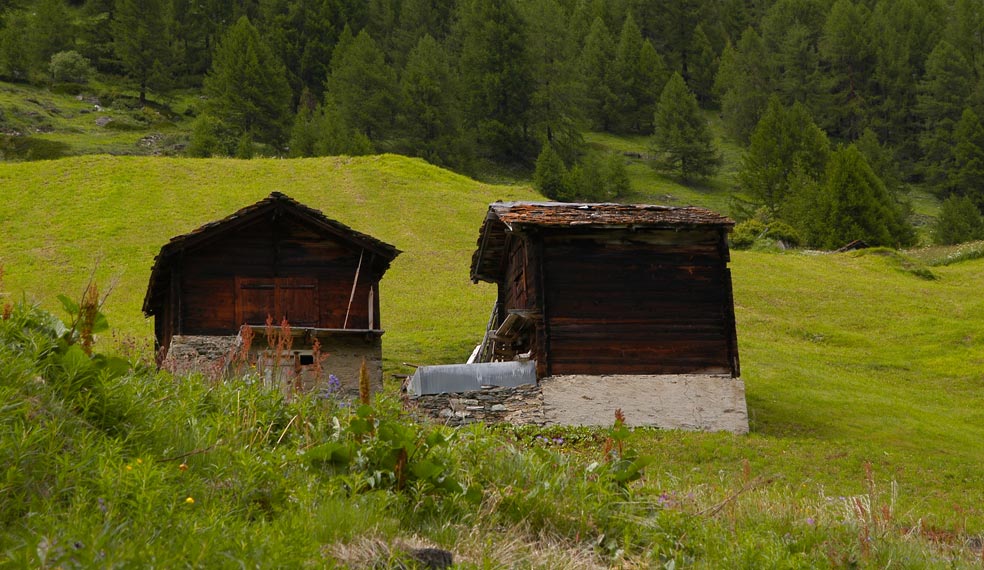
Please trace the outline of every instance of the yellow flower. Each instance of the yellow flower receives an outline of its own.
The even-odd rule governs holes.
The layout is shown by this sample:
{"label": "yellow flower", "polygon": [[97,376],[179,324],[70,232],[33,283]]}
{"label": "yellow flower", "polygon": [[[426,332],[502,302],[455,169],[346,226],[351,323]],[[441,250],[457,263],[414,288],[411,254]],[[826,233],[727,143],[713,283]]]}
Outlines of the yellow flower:
{"label": "yellow flower", "polygon": [[128,464],[128,465],[125,466],[125,469],[128,471],[132,471],[132,466]]}
{"label": "yellow flower", "polygon": [[190,496],[185,499],[185,502],[190,505],[195,503],[195,500],[191,497]]}
{"label": "yellow flower", "polygon": [[142,459],[138,458],[136,461],[137,464],[139,465],[143,463]]}
{"label": "yellow flower", "polygon": [[181,471],[185,471],[188,469],[188,465],[184,463],[183,463],[179,465],[178,468]]}

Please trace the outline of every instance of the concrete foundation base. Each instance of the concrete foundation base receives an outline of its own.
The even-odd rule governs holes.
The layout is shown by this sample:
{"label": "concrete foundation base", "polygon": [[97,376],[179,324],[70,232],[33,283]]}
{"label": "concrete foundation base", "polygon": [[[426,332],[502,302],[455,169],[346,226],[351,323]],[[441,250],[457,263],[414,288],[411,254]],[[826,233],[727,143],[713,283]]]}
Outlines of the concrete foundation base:
{"label": "concrete foundation base", "polygon": [[748,420],[743,381],[724,375],[571,375],[542,378],[540,382],[543,394],[544,419],[547,424],[570,425],[610,425],[614,422],[616,409],[621,409],[629,426],[651,426],[667,429],[726,431],[742,434],[748,432]]}

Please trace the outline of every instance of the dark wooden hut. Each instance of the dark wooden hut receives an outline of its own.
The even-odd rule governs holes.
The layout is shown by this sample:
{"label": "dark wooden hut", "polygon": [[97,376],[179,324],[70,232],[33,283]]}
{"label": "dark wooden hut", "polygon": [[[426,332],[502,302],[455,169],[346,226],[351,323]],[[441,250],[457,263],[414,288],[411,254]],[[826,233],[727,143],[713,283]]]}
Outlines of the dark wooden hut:
{"label": "dark wooden hut", "polygon": [[738,378],[739,370],[727,236],[735,222],[703,208],[640,205],[547,203],[493,203],[483,223],[471,268],[471,280],[498,284],[498,301],[488,337],[491,359],[507,360],[525,352],[537,362],[537,376],[572,375],[728,374]]}
{"label": "dark wooden hut", "polygon": [[[166,353],[175,337],[237,335],[242,324],[263,327],[270,316],[277,325],[286,318],[301,343],[294,346],[302,351],[317,337],[324,351],[332,354],[331,369],[349,375],[361,356],[378,365],[381,351],[380,335],[379,280],[400,251],[388,244],[354,230],[276,191],[267,198],[189,233],[174,238],[164,245],[155,259],[143,307],[144,314],[155,318],[155,343]],[[343,356],[353,362],[339,362]]]}

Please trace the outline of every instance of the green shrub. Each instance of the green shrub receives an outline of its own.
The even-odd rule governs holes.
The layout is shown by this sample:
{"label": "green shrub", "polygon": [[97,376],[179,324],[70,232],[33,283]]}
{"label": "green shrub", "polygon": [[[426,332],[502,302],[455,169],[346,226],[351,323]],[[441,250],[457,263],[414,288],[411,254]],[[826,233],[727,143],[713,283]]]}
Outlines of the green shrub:
{"label": "green shrub", "polygon": [[775,220],[768,224],[765,236],[766,238],[782,242],[788,246],[795,247],[801,245],[801,239],[799,234],[791,225],[779,220]]}
{"label": "green shrub", "polygon": [[792,247],[800,246],[801,240],[799,234],[793,227],[786,223],[778,220],[771,221],[767,223],[754,217],[736,225],[730,237],[731,247],[735,249],[751,249],[759,240],[767,240],[771,242],[781,242],[787,246]]}
{"label": "green shrub", "polygon": [[56,53],[51,57],[49,65],[49,71],[54,82],[86,84],[93,73],[89,60],[76,51],[71,50]]}
{"label": "green shrub", "polygon": [[763,222],[753,218],[736,224],[730,236],[730,244],[733,249],[750,249],[756,240],[765,234],[767,227]]}

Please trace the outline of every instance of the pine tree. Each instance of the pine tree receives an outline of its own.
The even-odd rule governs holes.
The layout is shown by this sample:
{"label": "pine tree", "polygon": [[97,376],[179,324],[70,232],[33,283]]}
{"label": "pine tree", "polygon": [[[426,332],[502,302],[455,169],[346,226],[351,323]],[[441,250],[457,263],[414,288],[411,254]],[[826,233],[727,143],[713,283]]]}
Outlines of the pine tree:
{"label": "pine tree", "polygon": [[6,26],[0,30],[0,73],[5,79],[17,81],[25,81],[28,77],[31,66],[30,55],[27,47],[30,35],[29,25],[31,20],[26,13],[21,11],[14,11],[5,15]]}
{"label": "pine tree", "polygon": [[888,191],[898,199],[902,198],[906,190],[902,175],[892,149],[881,144],[875,132],[870,128],[864,130],[861,136],[856,140],[855,144],[875,173],[884,183]]}
{"label": "pine tree", "polygon": [[939,213],[932,229],[933,242],[940,245],[951,245],[973,240],[984,239],[984,222],[979,209],[970,197],[953,195],[942,202]]}
{"label": "pine tree", "polygon": [[829,249],[833,249],[854,240],[862,240],[870,245],[897,247],[911,244],[914,238],[914,232],[904,219],[882,182],[871,169],[860,152],[853,144],[832,152],[817,211],[819,226],[822,230],[815,245]]}
{"label": "pine tree", "polygon": [[714,99],[713,95],[714,81],[717,71],[717,57],[702,26],[698,23],[691,37],[691,42],[686,52],[686,80],[703,106],[709,106]]}
{"label": "pine tree", "polygon": [[655,165],[657,169],[677,172],[685,178],[710,176],[716,172],[722,161],[721,156],[714,143],[711,132],[694,96],[679,73],[674,73],[668,81],[660,97],[654,121],[655,133],[651,140],[651,148],[658,157]]}
{"label": "pine tree", "polygon": [[829,143],[825,133],[816,126],[804,105],[797,103],[787,110],[777,98],[773,96],[766,111],[752,133],[749,146],[742,160],[738,175],[739,186],[751,200],[766,207],[773,213],[778,213],[790,194],[791,178],[794,173],[807,178],[818,180],[822,178],[829,152]]}
{"label": "pine tree", "polygon": [[916,115],[917,82],[912,80],[923,76],[927,57],[939,40],[942,29],[942,16],[945,12],[936,0],[878,0],[872,14],[872,28],[877,60],[872,73],[872,88],[870,110],[870,125],[884,143],[894,148],[904,172],[911,173],[921,154],[919,139],[921,125],[911,118]]}
{"label": "pine tree", "polygon": [[647,39],[643,42],[639,58],[639,75],[636,82],[637,88],[637,97],[638,106],[635,112],[634,122],[638,125],[638,131],[644,133],[651,133],[653,129],[653,121],[659,96],[669,77],[669,73],[663,59],[656,51],[651,42]]}
{"label": "pine tree", "polygon": [[631,184],[623,156],[619,153],[615,152],[610,152],[606,158],[603,166],[605,183],[605,200],[622,198],[630,193],[631,189]]}
{"label": "pine tree", "polygon": [[959,50],[974,69],[978,69],[984,61],[984,16],[984,6],[977,0],[955,0],[944,37],[948,38],[955,47]]}
{"label": "pine tree", "polygon": [[579,63],[581,76],[585,86],[585,105],[587,117],[593,129],[608,131],[614,129],[616,109],[618,99],[612,88],[612,65],[614,49],[611,36],[602,18],[596,17],[585,40]]}
{"label": "pine tree", "polygon": [[797,102],[804,103],[813,113],[817,108],[817,98],[823,91],[820,84],[822,78],[819,67],[818,45],[826,15],[822,0],[778,0],[768,11],[762,22],[762,35],[776,82],[776,86],[783,102],[788,105]]}
{"label": "pine tree", "polygon": [[544,144],[540,154],[537,159],[533,177],[533,185],[536,190],[551,200],[566,201],[571,197],[566,184],[568,173],[563,161],[550,144]]}
{"label": "pine tree", "polygon": [[404,136],[404,151],[411,155],[420,156],[437,165],[460,165],[466,157],[462,157],[456,150],[456,142],[460,135],[460,117],[451,67],[443,48],[433,37],[426,33],[410,53],[400,83],[403,110],[402,125]]}
{"label": "pine tree", "polygon": [[362,133],[372,141],[384,140],[393,133],[398,97],[398,85],[394,70],[386,63],[384,54],[367,31],[363,30],[348,44],[339,43],[333,56],[327,96],[334,104],[347,125]]}
{"label": "pine tree", "polygon": [[641,32],[630,11],[623,23],[616,48],[610,85],[617,99],[614,117],[614,127],[617,132],[639,132],[639,118],[635,112],[639,107],[640,85],[640,64],[639,60],[643,44]]}
{"label": "pine tree", "polygon": [[736,49],[726,49],[722,56],[715,83],[715,88],[719,94],[725,128],[730,135],[742,143],[747,143],[752,132],[768,105],[768,94],[771,90],[767,53],[761,38],[751,27],[744,32]]}
{"label": "pine tree", "polygon": [[971,109],[967,108],[963,112],[954,134],[953,159],[954,170],[949,173],[951,180],[948,189],[962,195],[970,197],[978,208],[984,207],[984,129],[978,117]]}
{"label": "pine tree", "polygon": [[116,0],[113,27],[115,53],[122,63],[128,77],[138,84],[140,103],[145,102],[148,90],[163,91],[169,87],[171,82],[169,73],[170,59],[167,46],[164,0]]}
{"label": "pine tree", "polygon": [[922,164],[927,180],[944,191],[949,173],[954,168],[952,150],[956,126],[971,93],[973,82],[973,70],[963,55],[948,42],[942,39],[926,61],[926,75],[919,85],[917,110],[923,123],[923,131],[919,139],[923,154]]}
{"label": "pine tree", "polygon": [[875,52],[870,24],[871,12],[862,4],[856,4],[851,0],[837,0],[828,16],[820,43],[820,53],[828,68],[825,84],[829,85],[830,99],[823,112],[818,115],[825,118],[823,125],[832,136],[844,138],[857,138],[867,124],[867,99],[872,90],[870,84],[875,62]]}
{"label": "pine tree", "polygon": [[464,0],[459,6],[458,36],[461,43],[460,71],[464,97],[465,124],[475,130],[479,142],[488,156],[493,159],[520,162],[527,160],[534,141],[529,130],[529,115],[534,85],[530,60],[528,56],[525,25],[512,0]]}
{"label": "pine tree", "polygon": [[63,0],[41,0],[32,7],[33,16],[30,27],[28,47],[31,57],[32,67],[39,70],[46,68],[52,55],[59,52],[72,49],[74,40],[74,23],[67,10]]}
{"label": "pine tree", "polygon": [[293,92],[298,95],[306,89],[319,99],[323,96],[325,83],[328,75],[331,55],[338,33],[331,22],[331,0],[317,0],[302,2],[295,2],[283,0],[260,0],[259,9],[262,25],[258,25],[264,40],[284,61]]}
{"label": "pine tree", "polygon": [[288,125],[291,119],[290,104],[291,94],[282,64],[262,40],[256,29],[244,15],[226,32],[216,50],[210,71],[205,80],[204,89],[208,99],[208,112],[235,131],[238,139],[243,133],[247,133],[257,142],[269,144],[279,149],[286,141]]}
{"label": "pine tree", "polygon": [[583,84],[577,72],[575,53],[576,41],[568,35],[567,18],[561,5],[555,0],[531,0],[522,4],[522,12],[528,32],[527,46],[532,62],[533,78],[535,85],[531,100],[530,113],[530,125],[535,137],[552,144],[566,161],[573,161],[581,150],[583,139],[581,133],[584,129],[583,104]]}

